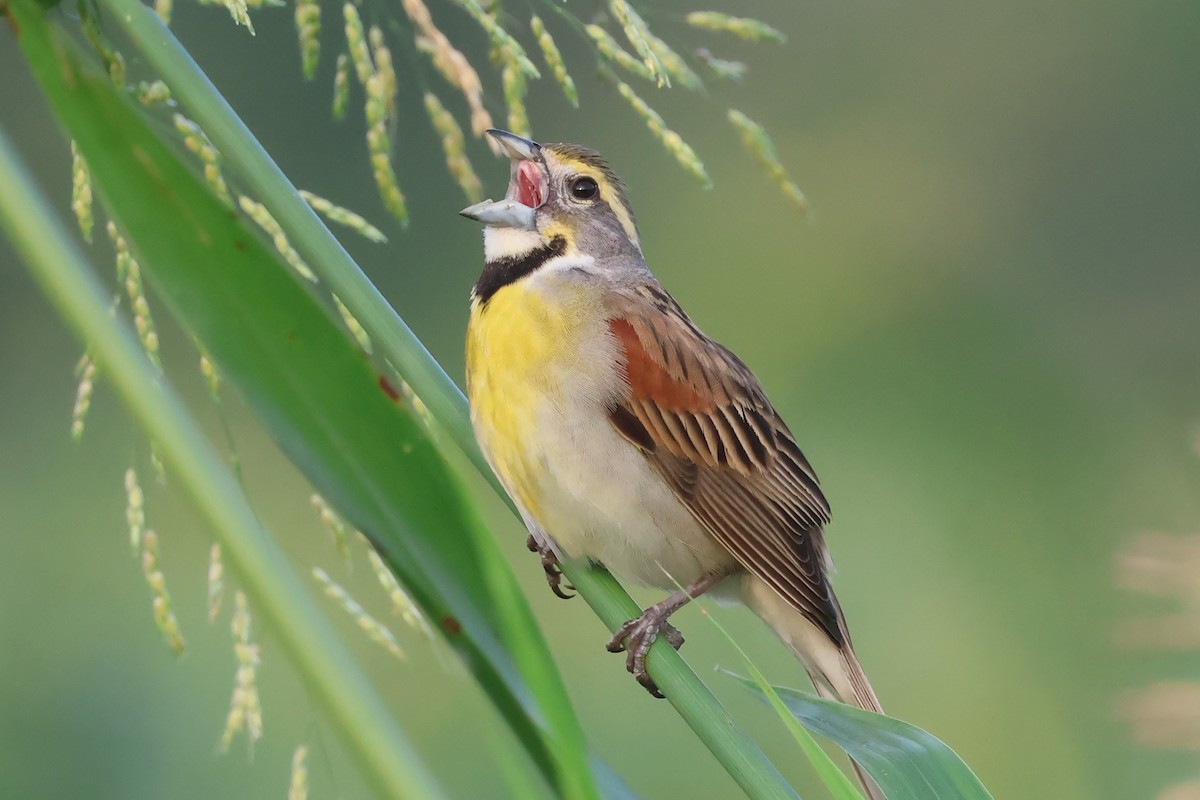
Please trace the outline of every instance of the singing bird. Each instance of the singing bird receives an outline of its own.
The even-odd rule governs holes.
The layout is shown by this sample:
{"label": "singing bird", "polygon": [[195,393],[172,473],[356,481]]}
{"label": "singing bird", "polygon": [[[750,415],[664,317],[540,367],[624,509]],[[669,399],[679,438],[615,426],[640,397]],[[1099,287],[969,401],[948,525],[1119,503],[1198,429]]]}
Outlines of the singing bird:
{"label": "singing bird", "polygon": [[701,332],[647,268],[625,186],[597,152],[572,144],[539,144],[505,131],[487,132],[511,160],[510,183],[504,200],[479,202],[460,213],[484,224],[485,266],[473,288],[467,342],[467,384],[474,432],[488,462],[520,510],[554,592],[562,596],[560,558],[587,558],[644,585],[676,591],[621,627],[607,644],[610,652],[627,651],[627,668],[653,695],[662,696],[646,670],[646,654],[658,635],[678,648],[683,638],[667,618],[702,592],[747,604],[794,652],[822,696],[880,713],[880,704],[855,654],[843,614],[830,582],[831,560],[822,534],[831,512],[814,471],[752,372],[735,354]]}

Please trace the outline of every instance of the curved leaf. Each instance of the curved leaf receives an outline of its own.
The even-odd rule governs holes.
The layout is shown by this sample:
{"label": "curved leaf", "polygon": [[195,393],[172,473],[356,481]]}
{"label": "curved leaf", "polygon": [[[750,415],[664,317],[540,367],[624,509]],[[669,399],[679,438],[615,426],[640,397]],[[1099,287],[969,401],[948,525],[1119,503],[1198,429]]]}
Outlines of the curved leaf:
{"label": "curved leaf", "polygon": [[[839,745],[869,773],[890,800],[993,800],[991,796],[971,770],[949,746],[931,734],[907,722],[862,710],[787,687],[771,687],[791,713],[808,729],[824,736]],[[732,675],[763,699],[768,699],[755,682],[742,676]]]}

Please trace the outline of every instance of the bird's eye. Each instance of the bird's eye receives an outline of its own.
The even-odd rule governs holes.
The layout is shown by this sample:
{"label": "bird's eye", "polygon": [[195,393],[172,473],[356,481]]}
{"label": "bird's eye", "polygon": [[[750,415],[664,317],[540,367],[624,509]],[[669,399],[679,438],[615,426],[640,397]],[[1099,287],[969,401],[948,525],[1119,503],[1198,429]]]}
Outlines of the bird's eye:
{"label": "bird's eye", "polygon": [[572,195],[576,200],[589,200],[595,198],[599,191],[599,187],[596,181],[590,177],[582,176],[572,180],[569,187]]}

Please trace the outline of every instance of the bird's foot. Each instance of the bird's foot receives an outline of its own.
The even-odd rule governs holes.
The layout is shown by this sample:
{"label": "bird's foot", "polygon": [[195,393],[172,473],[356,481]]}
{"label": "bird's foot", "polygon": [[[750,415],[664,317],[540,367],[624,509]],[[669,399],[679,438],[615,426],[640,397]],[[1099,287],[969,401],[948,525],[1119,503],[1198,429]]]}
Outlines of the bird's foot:
{"label": "bird's foot", "polygon": [[[576,595],[563,592],[563,575],[560,563],[557,556],[550,547],[542,544],[531,534],[527,538],[527,546],[530,551],[539,554],[547,582],[555,595],[563,599],[570,599]],[[575,590],[569,583],[564,585],[569,589]]]}
{"label": "bird's foot", "polygon": [[651,646],[660,634],[676,651],[684,644],[684,637],[678,629],[667,621],[667,617],[674,611],[677,606],[665,607],[664,603],[646,608],[642,615],[623,624],[615,633],[606,645],[609,652],[627,651],[626,668],[653,697],[660,698],[665,697],[648,673],[646,667],[646,659]]}

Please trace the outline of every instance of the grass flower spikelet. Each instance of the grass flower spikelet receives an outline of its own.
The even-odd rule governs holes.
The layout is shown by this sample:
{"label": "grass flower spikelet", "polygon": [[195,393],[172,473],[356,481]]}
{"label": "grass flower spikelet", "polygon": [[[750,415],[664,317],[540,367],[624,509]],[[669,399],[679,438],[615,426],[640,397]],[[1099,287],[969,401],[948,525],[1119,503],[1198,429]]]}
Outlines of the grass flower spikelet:
{"label": "grass flower spikelet", "polygon": [[367,142],[371,165],[380,198],[386,208],[400,223],[402,227],[407,227],[408,215],[405,198],[398,185],[391,157],[391,145],[387,130],[387,116],[383,80],[376,74],[367,77],[365,111],[367,123]]}
{"label": "grass flower spikelet", "polygon": [[308,775],[306,766],[307,750],[306,746],[300,745],[294,751],[291,763],[291,772],[287,800],[307,800],[308,794]]}
{"label": "grass flower spikelet", "polygon": [[120,52],[114,49],[101,32],[93,11],[87,5],[80,5],[82,27],[86,36],[100,57],[113,83],[123,88],[126,82],[126,67],[124,59]]}
{"label": "grass flower spikelet", "polygon": [[599,25],[589,24],[584,29],[596,45],[601,56],[630,73],[649,80],[653,80],[652,74],[645,64],[624,50],[616,40]]}
{"label": "grass flower spikelet", "polygon": [[532,31],[542,52],[544,61],[562,90],[564,95],[573,107],[579,108],[578,92],[574,82],[568,71],[560,51],[551,35],[540,18],[534,14],[530,22]]}
{"label": "grass flower spikelet", "polygon": [[214,402],[219,401],[220,385],[220,374],[208,353],[202,350],[199,359],[199,365],[201,374],[205,381],[206,387],[210,395]]}
{"label": "grass flower spikelet", "polygon": [[86,417],[89,411],[97,373],[97,368],[90,354],[85,354],[77,365],[76,370],[79,380],[77,386],[75,400],[73,407],[70,431],[73,440],[79,442],[83,436]]}
{"label": "grass flower spikelet", "polygon": [[85,160],[79,150],[73,138],[71,142],[72,164],[72,184],[71,207],[85,241],[91,244],[94,225],[94,219],[92,210],[93,196],[89,169]]}
{"label": "grass flower spikelet", "polygon": [[319,62],[320,48],[321,13],[319,0],[296,0],[294,15],[294,21],[297,31],[301,55],[302,69],[305,78],[311,80],[314,76]]}
{"label": "grass flower spikelet", "polygon": [[332,298],[340,316],[348,330],[362,350],[369,355],[373,352],[370,336],[356,318],[344,304],[337,294],[333,294]]}
{"label": "grass flower spikelet", "polygon": [[131,255],[126,241],[118,232],[114,223],[109,221],[105,227],[116,252],[116,264],[118,280],[123,282],[132,309],[134,325],[144,351],[151,362],[157,369],[161,370],[158,337],[148,301],[146,297],[138,263]]}
{"label": "grass flower spikelet", "polygon": [[333,91],[332,112],[333,118],[338,121],[344,119],[348,104],[349,96],[349,57],[345,52],[338,56],[336,61]]}
{"label": "grass flower spikelet", "polygon": [[135,93],[139,103],[144,106],[171,105],[173,101],[169,87],[161,80],[153,81],[139,81],[136,86]]}
{"label": "grass flower spikelet", "polygon": [[171,606],[170,596],[165,586],[165,577],[158,565],[158,536],[152,529],[147,529],[142,532],[141,539],[142,548],[141,559],[142,570],[153,597],[152,604],[155,622],[169,647],[176,656],[180,655],[187,646],[179,627],[178,622]]}
{"label": "grass flower spikelet", "polygon": [[503,91],[507,112],[507,126],[508,130],[520,136],[527,137],[531,136],[531,127],[525,103],[527,88],[526,76],[513,59],[505,58],[501,71],[501,76]]}
{"label": "grass flower spikelet", "polygon": [[186,148],[198,156],[202,162],[205,179],[224,204],[232,206],[232,199],[220,169],[220,154],[197,123],[178,113],[173,116],[175,129],[183,136]]}
{"label": "grass flower spikelet", "polygon": [[331,579],[324,570],[314,567],[312,571],[313,576],[323,587],[326,595],[337,602],[355,621],[357,625],[372,641],[381,646],[394,656],[402,660],[405,656],[391,631],[368,614],[349,594],[345,589]]}
{"label": "grass flower spikelet", "polygon": [[481,138],[487,130],[493,127],[492,118],[483,104],[483,90],[478,74],[460,51],[453,47],[449,40],[436,26],[423,0],[401,0],[401,6],[418,32],[415,41],[417,49],[429,55],[434,66],[448,82],[462,92],[471,110],[471,127],[473,135]]}
{"label": "grass flower spikelet", "polygon": [[326,199],[306,190],[300,190],[299,194],[316,212],[332,222],[348,227],[372,242],[379,243],[387,242],[387,238],[381,231],[355,212],[337,205]]}
{"label": "grass flower spikelet", "polygon": [[220,745],[222,752],[227,751],[234,737],[241,731],[245,731],[251,748],[262,737],[263,729],[262,709],[257,686],[257,667],[260,662],[259,646],[253,642],[251,635],[252,620],[247,599],[244,593],[239,590],[234,595],[235,607],[231,622],[231,632],[234,642],[234,651],[237,664],[235,683],[225,727],[222,733]]}
{"label": "grass flower spikelet", "polygon": [[690,26],[711,31],[729,33],[741,39],[751,41],[770,41],[782,44],[786,41],[786,36],[774,27],[755,19],[737,17],[718,12],[695,11],[688,14],[686,19]]}
{"label": "grass flower spikelet", "polygon": [[736,82],[741,81],[748,69],[746,63],[716,58],[707,48],[698,48],[694,53],[695,57],[707,66],[713,73],[719,77]]}
{"label": "grass flower spikelet", "polygon": [[274,246],[288,264],[304,279],[316,283],[317,277],[303,260],[299,254],[291,245],[285,233],[265,206],[243,195],[239,195],[238,200],[240,208],[271,237]]}
{"label": "grass flower spikelet", "polygon": [[712,184],[703,164],[692,148],[683,141],[679,134],[667,127],[662,117],[645,103],[628,85],[616,78],[617,90],[630,104],[638,115],[643,118],[650,130],[685,169],[692,174],[707,188],[711,188]]}
{"label": "grass flower spikelet", "polygon": [[350,563],[349,542],[349,533],[345,524],[341,518],[321,495],[315,493],[310,496],[310,503],[317,513],[321,522],[332,535],[336,549],[340,557],[348,564]]}
{"label": "grass flower spikelet", "polygon": [[208,619],[210,623],[214,622],[219,614],[223,602],[224,590],[223,576],[224,572],[221,547],[219,543],[214,542],[211,547],[206,579]]}
{"label": "grass flower spikelet", "polygon": [[643,19],[633,9],[626,0],[609,0],[608,6],[618,24],[620,24],[634,51],[646,66],[652,78],[661,87],[670,85],[670,77],[650,41],[652,35]]}
{"label": "grass flower spikelet", "polygon": [[400,616],[407,625],[421,633],[427,639],[433,639],[432,630],[417,606],[400,585],[398,581],[371,544],[364,537],[362,540],[366,546],[368,560],[374,574],[388,596],[394,613]]}
{"label": "grass flower spikelet", "polygon": [[440,136],[446,160],[447,168],[470,202],[478,202],[483,196],[482,185],[466,155],[463,131],[454,117],[431,91],[425,93],[424,104],[434,129]]}
{"label": "grass flower spikelet", "polygon": [[728,118],[738,131],[743,144],[755,157],[786,196],[790,199],[803,211],[808,210],[808,202],[798,186],[790,177],[780,161],[774,146],[763,127],[736,109],[729,109]]}
{"label": "grass flower spikelet", "polygon": [[141,551],[142,545],[142,537],[144,533],[146,521],[144,503],[145,499],[135,469],[131,467],[126,470],[124,478],[124,484],[126,496],[126,519],[129,530],[131,549],[135,555]]}
{"label": "grass flower spikelet", "polygon": [[493,14],[483,9],[476,0],[457,0],[458,4],[465,9],[468,13],[487,33],[494,48],[502,52],[506,61],[510,60],[516,63],[518,69],[527,77],[536,79],[541,77],[539,72],[526,53],[524,49],[496,20]]}
{"label": "grass flower spikelet", "polygon": [[680,85],[692,91],[700,91],[704,89],[703,83],[699,77],[679,54],[672,49],[666,42],[652,34],[648,34],[648,42],[651,49],[658,58],[665,72],[672,78],[678,81]]}
{"label": "grass flower spikelet", "polygon": [[345,35],[350,57],[360,84],[365,87],[369,78],[375,73],[375,68],[368,45],[363,24],[356,7],[351,3],[346,3],[343,8]]}
{"label": "grass flower spikelet", "polygon": [[368,36],[376,69],[376,73],[380,78],[386,113],[389,120],[394,120],[396,116],[396,105],[398,90],[398,82],[390,50],[385,43],[382,30],[377,26],[372,26],[369,31]]}

